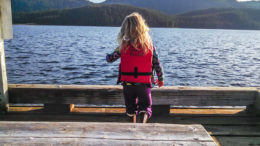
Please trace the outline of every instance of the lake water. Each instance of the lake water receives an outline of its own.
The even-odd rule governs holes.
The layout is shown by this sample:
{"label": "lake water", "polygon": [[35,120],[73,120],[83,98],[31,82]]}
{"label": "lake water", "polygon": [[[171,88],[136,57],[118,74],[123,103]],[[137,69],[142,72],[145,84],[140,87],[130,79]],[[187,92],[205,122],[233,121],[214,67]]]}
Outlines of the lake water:
{"label": "lake water", "polygon": [[[93,84],[97,85],[106,84],[116,84],[117,73],[119,61],[117,61],[112,64],[108,64],[105,59],[106,53],[111,53],[117,46],[116,38],[120,28],[118,27],[100,27],[78,26],[38,26],[14,25],[14,39],[9,41],[5,41],[6,59],[8,78],[8,83],[49,84]],[[260,86],[260,31],[234,30],[198,29],[151,28],[151,33],[155,47],[156,47],[165,72],[165,85],[180,86]]]}

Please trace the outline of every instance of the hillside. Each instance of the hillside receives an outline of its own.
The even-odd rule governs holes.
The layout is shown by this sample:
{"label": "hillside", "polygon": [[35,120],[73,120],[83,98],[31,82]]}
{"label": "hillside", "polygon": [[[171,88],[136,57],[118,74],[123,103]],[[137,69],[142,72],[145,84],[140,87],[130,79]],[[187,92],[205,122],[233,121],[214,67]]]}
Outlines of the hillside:
{"label": "hillside", "polygon": [[85,6],[92,3],[86,0],[11,0],[12,7],[12,11],[15,12],[24,12],[41,11],[57,9],[72,8],[73,8]]}
{"label": "hillside", "polygon": [[[212,8],[259,8],[260,10],[260,2],[255,1],[247,2],[238,2],[235,0],[107,0],[102,4],[126,4],[138,7],[147,8],[158,10],[170,14],[179,14],[191,11]],[[58,9],[71,8],[76,8],[86,6],[92,4],[94,4],[86,0],[11,0],[12,2],[12,8],[13,12],[25,12],[42,11]]]}
{"label": "hillside", "polygon": [[176,16],[175,21],[175,27],[190,28],[212,28],[233,29],[260,29],[260,19],[259,15],[260,13],[260,9],[206,9],[208,10],[203,10],[191,12],[179,15]]}
{"label": "hillside", "polygon": [[119,5],[115,4],[113,5],[91,5],[79,8],[68,9],[60,10],[55,10],[42,12],[24,13],[13,13],[13,20],[14,24],[30,24],[53,25],[76,25],[99,26],[120,26],[125,16],[135,11],[141,13],[147,21],[148,25],[154,27],[168,27],[191,28],[211,28],[234,29],[260,29],[260,9],[233,9],[229,8],[223,9],[209,9],[194,11],[178,15],[169,15],[159,11],[135,7],[127,5]]}
{"label": "hillside", "polygon": [[103,3],[106,4],[127,4],[132,5],[138,7],[149,8],[159,10],[166,13],[171,14],[178,14],[196,10],[206,9],[213,8],[260,8],[260,2],[238,2],[235,0],[107,0]]}
{"label": "hillside", "polygon": [[163,13],[159,11],[152,10],[141,8],[139,8],[127,5],[90,5],[88,6],[79,8],[59,10],[55,10],[44,12],[22,13],[13,13],[13,20],[14,24],[33,24],[56,25],[79,25],[102,26],[120,26],[125,16],[135,11],[141,13],[147,21],[148,25],[155,27],[169,27],[173,26],[172,16]]}

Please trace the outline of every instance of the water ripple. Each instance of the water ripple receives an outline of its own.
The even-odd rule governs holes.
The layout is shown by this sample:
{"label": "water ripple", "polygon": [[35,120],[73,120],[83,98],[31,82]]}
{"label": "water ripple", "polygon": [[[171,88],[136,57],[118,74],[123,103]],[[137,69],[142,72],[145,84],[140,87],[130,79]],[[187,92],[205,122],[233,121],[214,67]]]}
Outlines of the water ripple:
{"label": "water ripple", "polygon": [[[105,55],[112,52],[117,46],[116,38],[120,28],[116,27],[89,27],[67,26],[36,26],[14,25],[14,40],[5,41],[7,70],[9,83],[19,83],[56,84],[115,84],[117,79],[117,73],[119,60],[112,64],[105,63]],[[154,44],[156,48],[164,68],[165,74],[165,85],[184,86],[260,86],[260,31],[233,30],[189,29],[153,28],[151,32]]]}

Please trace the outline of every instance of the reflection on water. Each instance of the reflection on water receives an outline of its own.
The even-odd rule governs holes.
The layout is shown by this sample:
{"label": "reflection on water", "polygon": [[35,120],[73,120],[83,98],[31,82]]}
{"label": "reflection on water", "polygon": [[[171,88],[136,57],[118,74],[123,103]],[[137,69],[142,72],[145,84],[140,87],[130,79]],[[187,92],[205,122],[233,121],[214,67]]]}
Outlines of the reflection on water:
{"label": "reflection on water", "polygon": [[[14,28],[14,39],[5,42],[8,79],[8,83],[24,83],[47,84],[116,84],[116,79],[119,60],[112,64],[106,63],[105,58],[106,53],[111,53],[113,49],[117,46],[116,40],[119,27],[99,27],[77,26],[32,26],[16,25]],[[176,86],[180,85],[185,86],[260,86],[260,31],[230,30],[197,29],[152,28],[151,32],[154,44],[158,51],[165,73],[165,84]]]}

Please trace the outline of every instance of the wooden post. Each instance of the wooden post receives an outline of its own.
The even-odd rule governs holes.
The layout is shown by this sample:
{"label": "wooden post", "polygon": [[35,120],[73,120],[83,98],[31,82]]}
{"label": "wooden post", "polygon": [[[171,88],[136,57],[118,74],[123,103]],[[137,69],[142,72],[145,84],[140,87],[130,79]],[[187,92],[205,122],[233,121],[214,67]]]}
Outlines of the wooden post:
{"label": "wooden post", "polygon": [[1,34],[2,38],[2,39],[6,40],[7,39],[11,39],[13,38],[12,23],[12,19],[11,4],[11,0],[0,0],[0,22],[1,26],[0,28],[2,32]]}
{"label": "wooden post", "polygon": [[6,71],[5,57],[4,46],[4,39],[11,39],[13,35],[12,34],[12,26],[11,7],[11,1],[9,0],[1,0],[0,3],[0,113],[6,113],[8,110],[8,87]]}
{"label": "wooden post", "polygon": [[[1,59],[0,64],[0,113],[4,113],[8,111],[8,96],[7,92],[8,87],[7,80],[6,72],[5,61],[4,46],[4,42],[2,37],[0,37],[0,61]],[[2,33],[1,29],[0,31],[0,35]]]}

